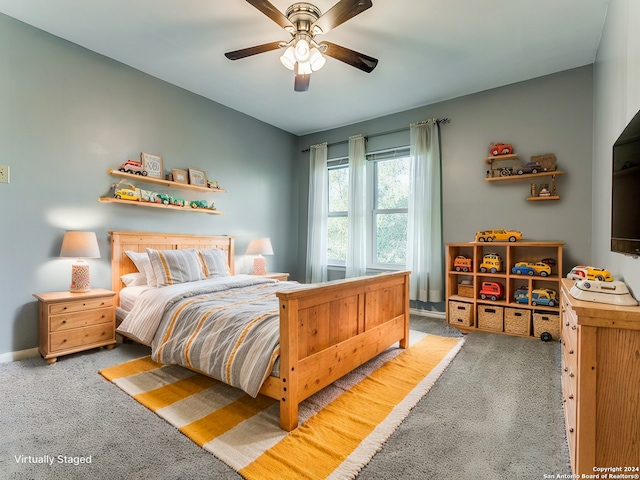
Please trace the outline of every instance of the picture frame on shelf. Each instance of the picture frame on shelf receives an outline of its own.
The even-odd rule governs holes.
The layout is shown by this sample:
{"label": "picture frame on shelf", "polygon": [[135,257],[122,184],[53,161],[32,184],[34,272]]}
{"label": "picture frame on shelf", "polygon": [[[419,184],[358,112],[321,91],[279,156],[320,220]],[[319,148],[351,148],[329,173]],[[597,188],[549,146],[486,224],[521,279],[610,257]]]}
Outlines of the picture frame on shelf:
{"label": "picture frame on shelf", "polygon": [[202,170],[191,168],[188,169],[189,175],[189,184],[194,185],[206,187],[207,183],[206,173]]}
{"label": "picture frame on shelf", "polygon": [[188,178],[188,172],[184,170],[178,169],[174,169],[172,170],[173,180],[174,182],[183,184],[187,184],[189,183]]}
{"label": "picture frame on shelf", "polygon": [[144,170],[147,171],[147,175],[150,177],[162,179],[164,178],[163,168],[162,157],[158,155],[141,152],[141,162]]}

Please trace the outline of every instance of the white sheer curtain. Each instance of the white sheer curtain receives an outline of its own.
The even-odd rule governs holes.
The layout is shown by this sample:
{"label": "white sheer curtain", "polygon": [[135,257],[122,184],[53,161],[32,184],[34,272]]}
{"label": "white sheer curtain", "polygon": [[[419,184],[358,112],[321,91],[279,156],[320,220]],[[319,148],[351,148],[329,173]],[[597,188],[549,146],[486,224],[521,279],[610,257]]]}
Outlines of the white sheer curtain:
{"label": "white sheer curtain", "polygon": [[425,302],[444,302],[444,258],[442,228],[441,174],[441,158],[439,140],[439,126],[435,119],[410,125],[410,155],[411,159],[409,204],[408,209],[408,227],[407,268],[411,270],[410,285],[410,299]]}
{"label": "white sheer curtain", "polygon": [[347,248],[346,263],[346,278],[366,275],[366,164],[365,139],[363,135],[357,135],[349,138],[349,175],[348,208]]}
{"label": "white sheer curtain", "polygon": [[307,263],[306,268],[306,283],[315,283],[327,281],[327,241],[328,191],[327,150],[327,143],[310,146],[309,204],[308,209]]}

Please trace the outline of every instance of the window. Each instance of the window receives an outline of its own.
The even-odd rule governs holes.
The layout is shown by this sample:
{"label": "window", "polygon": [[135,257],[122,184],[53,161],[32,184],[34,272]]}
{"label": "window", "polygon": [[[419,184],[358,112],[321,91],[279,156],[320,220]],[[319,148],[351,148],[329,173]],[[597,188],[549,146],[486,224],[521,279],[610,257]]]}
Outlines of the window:
{"label": "window", "polygon": [[[367,155],[367,187],[368,211],[367,226],[370,233],[367,247],[368,268],[383,269],[403,267],[406,263],[409,182],[409,148],[404,148],[385,152],[379,152]],[[346,159],[337,159],[329,162],[328,180],[329,184],[328,192],[329,212],[327,237],[328,253],[327,257],[330,265],[342,265],[346,264],[349,169]]]}

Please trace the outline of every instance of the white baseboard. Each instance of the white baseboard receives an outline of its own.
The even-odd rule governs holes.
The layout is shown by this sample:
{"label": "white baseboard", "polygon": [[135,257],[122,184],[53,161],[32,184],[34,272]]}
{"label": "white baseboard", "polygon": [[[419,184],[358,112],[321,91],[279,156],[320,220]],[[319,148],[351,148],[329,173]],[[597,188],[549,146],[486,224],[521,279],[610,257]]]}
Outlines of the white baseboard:
{"label": "white baseboard", "polygon": [[414,308],[410,309],[410,314],[426,317],[442,320],[446,319],[446,312],[431,311],[420,309],[412,309]]}
{"label": "white baseboard", "polygon": [[24,350],[13,352],[9,352],[0,354],[0,363],[4,363],[16,361],[38,356],[39,354],[38,348],[33,348],[31,349]]}

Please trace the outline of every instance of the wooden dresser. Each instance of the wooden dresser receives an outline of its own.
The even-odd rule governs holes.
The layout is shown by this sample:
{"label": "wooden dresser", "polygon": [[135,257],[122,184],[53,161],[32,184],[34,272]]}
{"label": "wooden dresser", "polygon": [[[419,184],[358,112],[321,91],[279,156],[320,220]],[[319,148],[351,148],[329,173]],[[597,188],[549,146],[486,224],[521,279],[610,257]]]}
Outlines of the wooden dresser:
{"label": "wooden dresser", "polygon": [[618,472],[637,476],[640,465],[640,307],[623,307],[577,300],[568,293],[574,281],[562,279],[562,378],[563,402],[567,434],[573,472],[577,475],[599,473],[593,468],[621,468]]}

